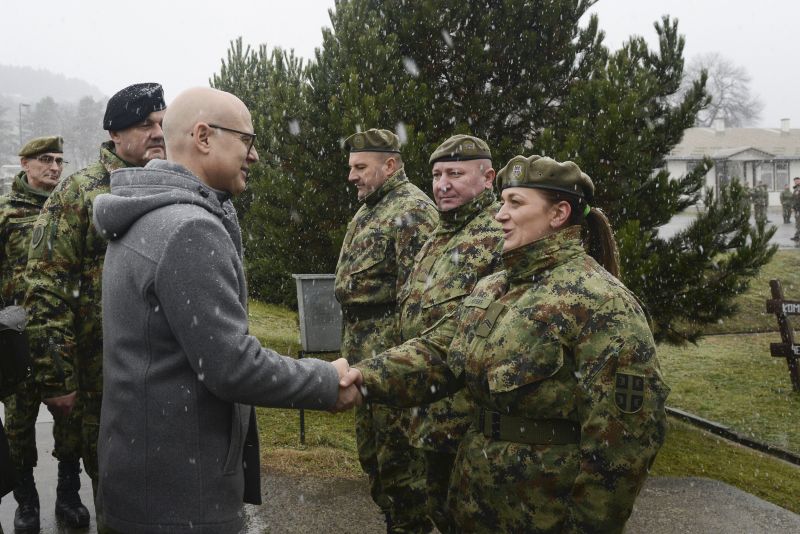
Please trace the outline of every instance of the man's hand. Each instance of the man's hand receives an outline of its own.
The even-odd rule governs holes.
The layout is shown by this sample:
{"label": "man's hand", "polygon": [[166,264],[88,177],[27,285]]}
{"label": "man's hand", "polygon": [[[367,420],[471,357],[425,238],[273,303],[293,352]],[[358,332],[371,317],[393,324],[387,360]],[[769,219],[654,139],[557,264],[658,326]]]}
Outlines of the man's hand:
{"label": "man's hand", "polygon": [[73,408],[76,400],[76,392],[74,391],[66,395],[43,399],[43,402],[51,413],[56,414],[58,413],[65,416],[69,414]]}
{"label": "man's hand", "polygon": [[358,387],[362,384],[363,380],[361,372],[354,368],[350,368],[348,363],[343,357],[331,363],[337,370],[339,377],[339,392],[336,404],[331,410],[333,412],[338,412],[347,410],[355,406],[360,406],[363,401],[363,399]]}

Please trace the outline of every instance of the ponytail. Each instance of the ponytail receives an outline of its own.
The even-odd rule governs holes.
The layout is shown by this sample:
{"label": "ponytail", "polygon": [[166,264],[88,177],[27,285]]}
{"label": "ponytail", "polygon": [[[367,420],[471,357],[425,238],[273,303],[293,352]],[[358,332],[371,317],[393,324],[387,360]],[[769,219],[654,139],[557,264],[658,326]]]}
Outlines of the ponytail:
{"label": "ponytail", "polygon": [[589,255],[591,256],[612,275],[619,278],[619,254],[617,246],[610,223],[604,214],[599,208],[591,207],[588,214],[585,217],[588,234],[586,243]]}
{"label": "ponytail", "polygon": [[567,201],[571,207],[571,213],[567,225],[581,225],[585,222],[585,234],[584,243],[588,254],[593,258],[613,276],[619,278],[619,253],[612,229],[607,218],[599,208],[589,206],[584,198],[563,192],[539,188],[536,190],[551,203],[556,203],[560,201]]}

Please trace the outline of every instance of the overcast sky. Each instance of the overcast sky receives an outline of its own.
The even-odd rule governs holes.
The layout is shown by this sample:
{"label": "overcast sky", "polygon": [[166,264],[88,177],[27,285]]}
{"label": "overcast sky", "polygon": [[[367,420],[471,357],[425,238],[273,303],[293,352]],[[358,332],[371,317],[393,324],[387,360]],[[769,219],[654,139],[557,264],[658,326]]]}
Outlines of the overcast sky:
{"label": "overcast sky", "polygon": [[[210,76],[217,71],[232,39],[242,35],[245,44],[277,46],[294,50],[299,56],[312,57],[314,49],[321,44],[321,28],[329,25],[328,10],[333,7],[333,0],[164,0],[110,1],[0,0],[4,23],[0,32],[0,64],[43,68],[92,83],[108,96],[130,83],[155,80],[163,84],[168,101],[185,88],[207,84]],[[800,99],[796,95],[798,38],[796,30],[800,23],[800,1],[786,0],[601,0],[591,11],[599,15],[601,28],[607,33],[606,44],[615,49],[632,34],[642,35],[652,43],[656,41],[652,23],[666,13],[678,17],[680,30],[686,37],[686,58],[708,52],[718,52],[745,67],[753,78],[752,87],[765,103],[761,126],[778,127],[781,118],[792,118],[792,127],[800,128]]]}

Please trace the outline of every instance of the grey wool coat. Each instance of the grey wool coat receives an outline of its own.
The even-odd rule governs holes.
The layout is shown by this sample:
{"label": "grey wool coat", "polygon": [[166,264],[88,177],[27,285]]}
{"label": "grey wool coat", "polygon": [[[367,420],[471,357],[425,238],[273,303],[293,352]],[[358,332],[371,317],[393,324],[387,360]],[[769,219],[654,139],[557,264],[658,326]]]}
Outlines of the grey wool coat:
{"label": "grey wool coat", "polygon": [[94,225],[109,241],[103,272],[103,398],[98,449],[100,479],[97,500],[101,520],[113,530],[126,533],[239,533],[243,524],[242,501],[260,503],[257,436],[252,405],[320,409],[332,408],[338,395],[338,374],[330,363],[312,359],[294,360],[264,348],[248,331],[247,300],[240,231],[234,208],[226,195],[206,186],[181,165],[155,159],[143,168],[122,169],[111,174],[111,194],[99,195],[94,201]]}

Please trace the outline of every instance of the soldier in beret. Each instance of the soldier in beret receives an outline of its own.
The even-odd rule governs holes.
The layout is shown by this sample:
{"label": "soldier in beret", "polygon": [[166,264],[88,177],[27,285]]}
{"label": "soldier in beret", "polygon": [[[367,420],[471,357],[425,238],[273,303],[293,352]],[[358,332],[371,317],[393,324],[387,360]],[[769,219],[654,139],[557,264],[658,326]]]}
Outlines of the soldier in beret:
{"label": "soldier in beret", "polygon": [[[348,181],[356,187],[361,206],[348,226],[336,270],[335,293],[343,312],[342,356],[352,365],[399,343],[400,337],[397,320],[397,296],[413,268],[415,257],[437,222],[436,209],[430,199],[406,178],[400,151],[399,137],[387,130],[371,129],[348,136],[344,146],[350,151]],[[356,434],[360,463],[370,479],[372,497],[385,514],[388,532],[427,532],[431,528],[425,512],[424,467],[422,455],[409,445],[405,432],[409,413],[381,406],[363,406],[356,409]]]}
{"label": "soldier in beret", "polygon": [[[107,242],[92,225],[93,200],[98,194],[110,192],[109,177],[113,170],[128,167],[141,167],[151,160],[166,157],[161,126],[166,106],[161,85],[154,83],[140,83],[126,87],[111,97],[108,102],[102,127],[109,132],[110,140],[102,144],[98,161],[64,179],[52,192],[33,228],[26,274],[28,288],[25,301],[30,317],[28,329],[34,364],[34,378],[46,404],[53,410],[68,413],[76,405],[82,416],[82,455],[85,469],[91,478],[95,493],[97,486],[97,462],[96,445],[98,433],[102,386],[101,274]],[[77,480],[77,472],[60,472],[59,476]]]}
{"label": "soldier in beret", "polygon": [[[649,323],[637,298],[616,278],[618,263],[613,235],[604,214],[591,206],[594,190],[591,179],[572,162],[561,163],[548,158],[515,156],[498,174],[503,204],[496,216],[504,231],[503,260],[506,269],[481,279],[459,308],[428,334],[414,341],[414,351],[401,346],[359,364],[368,401],[411,407],[463,388],[474,407],[472,423],[460,444],[449,488],[448,505],[460,532],[621,532],[667,431],[664,403],[669,390],[662,380]],[[585,232],[588,252],[581,240]]]}
{"label": "soldier in beret", "polygon": [[[478,280],[502,268],[502,248],[503,236],[500,224],[493,218],[499,208],[493,189],[495,175],[490,148],[485,141],[470,135],[454,135],[443,142],[431,155],[433,195],[440,215],[439,224],[415,258],[414,267],[398,298],[401,341],[407,342],[436,327],[437,323],[454,311],[471,292]],[[471,410],[462,391],[454,395],[413,411],[408,432],[411,445],[423,452],[425,458],[427,505],[428,515],[441,533],[456,532],[456,527],[446,507],[448,485],[458,445],[470,421]]]}
{"label": "soldier in beret", "polygon": [[[0,198],[0,306],[23,305],[26,287],[24,277],[33,225],[50,193],[58,183],[65,163],[63,156],[63,139],[57,135],[32,139],[22,147],[19,153],[22,170],[15,178],[10,195]],[[41,395],[32,379],[22,382],[13,394],[3,400],[7,416],[6,429],[12,461],[18,476],[18,484],[14,489],[14,496],[18,504],[14,520],[15,531],[39,531],[39,500],[33,473],[38,460],[35,426],[41,400]],[[53,434],[54,440],[53,455],[59,460],[59,470],[78,472],[80,456],[80,420],[77,413],[71,414],[55,413],[54,417]],[[60,478],[57,489],[56,516],[65,518],[68,525],[78,527],[84,519],[88,525],[89,513],[78,495],[79,484],[71,485]]]}

